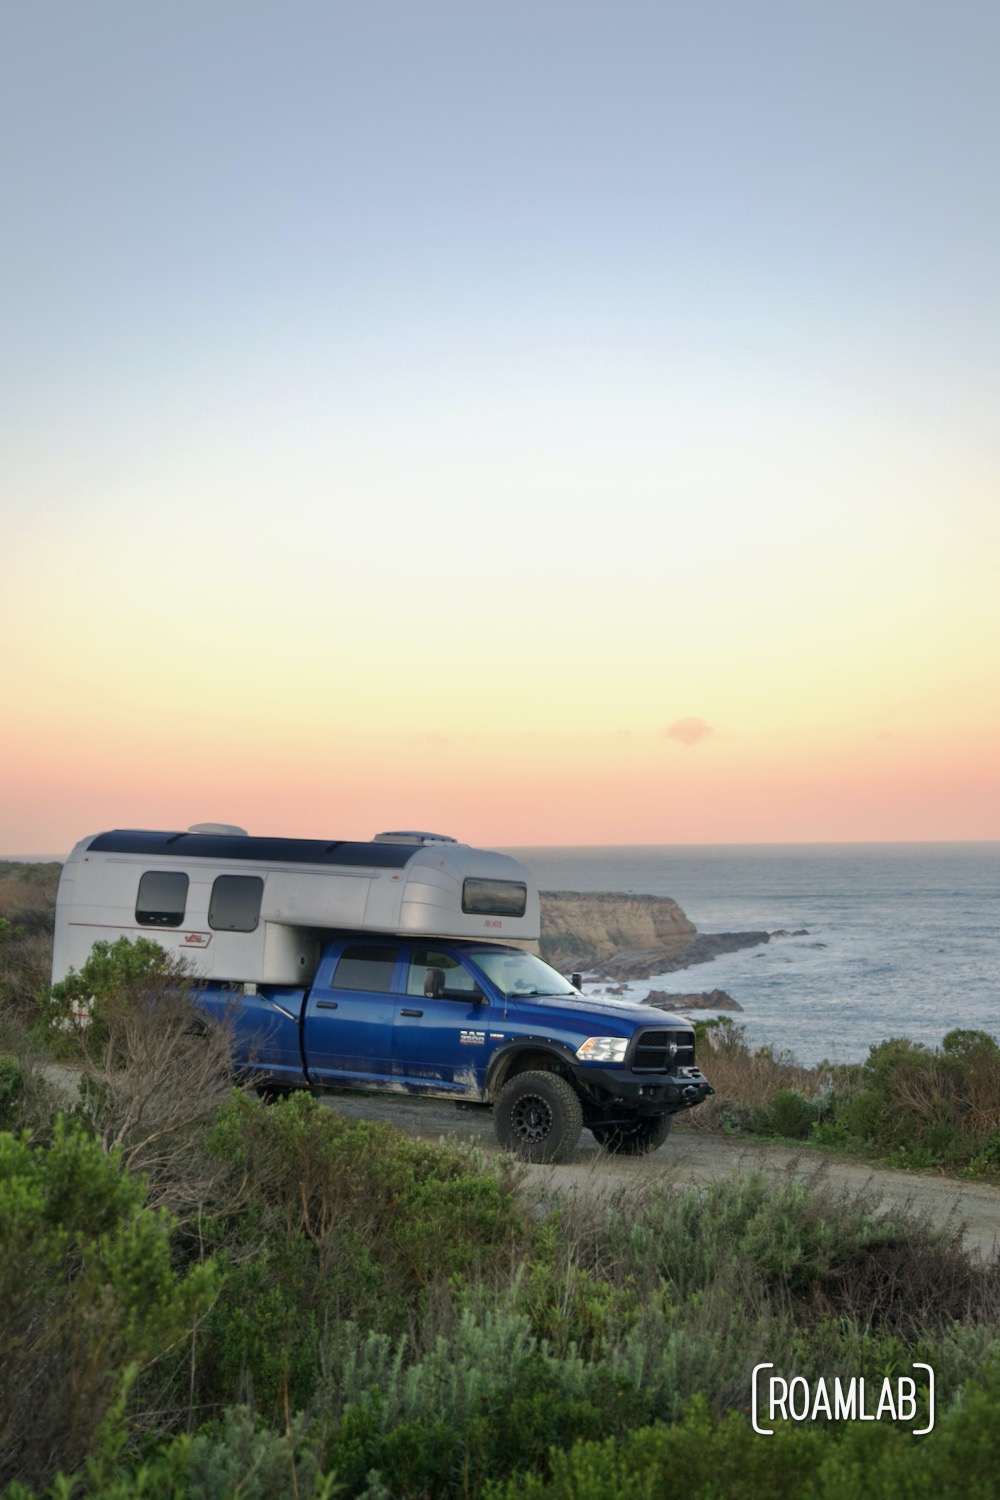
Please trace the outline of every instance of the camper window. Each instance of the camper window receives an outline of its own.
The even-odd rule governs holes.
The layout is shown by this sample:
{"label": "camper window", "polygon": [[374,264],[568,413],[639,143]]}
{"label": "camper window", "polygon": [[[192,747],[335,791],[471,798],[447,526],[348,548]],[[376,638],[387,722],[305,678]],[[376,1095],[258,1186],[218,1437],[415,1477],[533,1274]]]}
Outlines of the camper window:
{"label": "camper window", "polygon": [[218,877],[214,882],[209,910],[209,926],[215,930],[249,932],[254,931],[258,926],[264,881],[260,877],[223,875]]}
{"label": "camper window", "polygon": [[525,883],[498,879],[466,878],[463,885],[462,907],[463,913],[518,917],[525,916],[527,889]]}
{"label": "camper window", "polygon": [[143,874],[140,880],[135,913],[136,922],[142,925],[173,927],[180,926],[184,918],[189,880],[186,873],[174,871],[170,872],[150,871]]}

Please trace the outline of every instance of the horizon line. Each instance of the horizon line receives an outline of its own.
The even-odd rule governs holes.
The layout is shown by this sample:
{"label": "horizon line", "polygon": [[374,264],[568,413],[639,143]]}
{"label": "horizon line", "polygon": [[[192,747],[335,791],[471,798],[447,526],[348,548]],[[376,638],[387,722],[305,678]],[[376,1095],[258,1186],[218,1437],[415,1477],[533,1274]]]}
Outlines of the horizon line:
{"label": "horizon line", "polygon": [[[751,840],[728,840],[627,843],[532,844],[520,843],[495,844],[496,850],[542,851],[558,850],[573,851],[584,850],[727,849],[874,848],[902,847],[906,848],[975,847],[1000,846],[1000,838],[970,839],[853,839]],[[70,850],[63,854],[49,853],[0,853],[0,863],[66,863]],[[367,842],[363,840],[344,840],[341,842]]]}

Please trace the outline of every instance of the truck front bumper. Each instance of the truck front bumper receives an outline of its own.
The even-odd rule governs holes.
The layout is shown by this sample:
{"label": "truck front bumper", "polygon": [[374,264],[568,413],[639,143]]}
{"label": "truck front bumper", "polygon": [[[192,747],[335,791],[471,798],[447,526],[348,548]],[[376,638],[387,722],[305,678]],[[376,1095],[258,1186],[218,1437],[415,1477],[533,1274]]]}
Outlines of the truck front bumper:
{"label": "truck front bumper", "polygon": [[681,1068],[669,1075],[580,1065],[574,1071],[578,1091],[600,1108],[623,1106],[632,1114],[643,1116],[672,1114],[695,1106],[714,1094],[714,1090],[696,1066]]}

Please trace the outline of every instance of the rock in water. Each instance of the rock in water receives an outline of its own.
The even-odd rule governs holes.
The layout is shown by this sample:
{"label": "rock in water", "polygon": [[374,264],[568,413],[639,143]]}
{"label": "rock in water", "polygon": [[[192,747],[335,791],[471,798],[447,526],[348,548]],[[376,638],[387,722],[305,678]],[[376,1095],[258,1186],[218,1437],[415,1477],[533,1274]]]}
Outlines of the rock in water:
{"label": "rock in water", "polygon": [[727,993],[719,989],[715,989],[710,992],[686,993],[676,993],[660,991],[650,991],[641,1002],[661,1010],[674,1012],[679,1011],[684,1012],[696,1009],[705,1009],[742,1012],[743,1007]]}

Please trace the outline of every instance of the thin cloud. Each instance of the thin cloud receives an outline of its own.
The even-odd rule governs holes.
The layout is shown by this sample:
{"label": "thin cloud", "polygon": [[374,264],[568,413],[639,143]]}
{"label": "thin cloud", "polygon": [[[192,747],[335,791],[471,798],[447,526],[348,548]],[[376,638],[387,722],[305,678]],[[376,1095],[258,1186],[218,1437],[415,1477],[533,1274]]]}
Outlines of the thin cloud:
{"label": "thin cloud", "polygon": [[677,720],[670,724],[663,732],[667,738],[675,740],[688,747],[693,746],[712,734],[714,730],[708,723],[697,717],[692,716]]}

